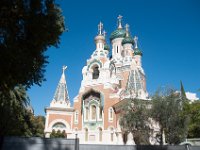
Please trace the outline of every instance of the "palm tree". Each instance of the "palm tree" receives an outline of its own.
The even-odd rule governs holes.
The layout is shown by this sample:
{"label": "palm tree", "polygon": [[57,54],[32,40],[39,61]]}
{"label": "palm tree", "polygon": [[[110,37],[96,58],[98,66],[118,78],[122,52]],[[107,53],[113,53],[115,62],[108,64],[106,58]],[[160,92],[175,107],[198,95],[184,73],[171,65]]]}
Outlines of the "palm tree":
{"label": "palm tree", "polygon": [[22,135],[26,132],[27,124],[25,123],[27,113],[27,109],[26,109],[29,105],[29,99],[26,93],[26,91],[24,87],[20,85],[11,90],[9,89],[5,92],[0,91],[0,150],[2,145],[4,137],[8,135]]}

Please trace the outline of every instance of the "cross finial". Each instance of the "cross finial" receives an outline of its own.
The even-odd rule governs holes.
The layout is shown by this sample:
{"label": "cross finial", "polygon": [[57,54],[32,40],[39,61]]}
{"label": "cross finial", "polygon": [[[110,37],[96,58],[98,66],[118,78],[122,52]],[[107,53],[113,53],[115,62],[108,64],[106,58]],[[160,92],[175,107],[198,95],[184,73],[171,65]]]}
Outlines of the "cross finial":
{"label": "cross finial", "polygon": [[103,34],[103,36],[106,37],[106,33],[107,33],[104,29]]}
{"label": "cross finial", "polygon": [[98,27],[99,35],[102,35],[103,25],[103,24],[100,20],[100,24],[99,22]]}
{"label": "cross finial", "polygon": [[121,29],[122,27],[122,17],[124,16],[119,15],[118,18],[118,28]]}
{"label": "cross finial", "polygon": [[127,24],[125,25],[126,31],[129,31],[129,25]]}
{"label": "cross finial", "polygon": [[64,72],[67,68],[67,66],[63,65],[62,70],[63,75],[64,73]]}
{"label": "cross finial", "polygon": [[130,36],[129,35],[129,25],[127,24],[125,25],[126,31],[126,37]]}
{"label": "cross finial", "polygon": [[137,44],[138,40],[138,37],[136,35],[134,38],[135,46],[135,48],[138,48]]}

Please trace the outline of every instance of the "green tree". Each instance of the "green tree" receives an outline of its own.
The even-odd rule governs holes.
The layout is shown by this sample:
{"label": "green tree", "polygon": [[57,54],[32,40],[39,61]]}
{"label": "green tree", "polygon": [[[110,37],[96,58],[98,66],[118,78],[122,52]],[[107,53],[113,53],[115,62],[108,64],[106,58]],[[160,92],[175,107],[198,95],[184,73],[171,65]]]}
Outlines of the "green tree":
{"label": "green tree", "polygon": [[189,108],[184,112],[190,116],[189,128],[188,133],[188,138],[200,138],[200,102],[198,101],[196,101],[194,102],[190,104],[189,103]]}
{"label": "green tree", "polygon": [[59,6],[55,4],[54,0],[1,0],[0,3],[0,69],[0,92],[8,92],[7,89],[12,89],[19,84],[24,86],[27,88],[34,84],[40,85],[44,79],[44,69],[47,62],[47,56],[44,55],[44,52],[51,46],[58,46],[59,42],[59,37],[64,30],[64,20],[61,13]]}
{"label": "green tree", "polygon": [[125,103],[125,104],[122,109],[121,114],[122,114],[120,118],[120,123],[123,134],[123,137],[125,144],[127,139],[127,134],[130,133],[132,134],[134,142],[138,145],[145,144],[150,144],[149,141],[150,134],[149,121],[149,111],[147,108],[148,104],[143,101],[139,99],[127,99],[128,103]]}
{"label": "green tree", "polygon": [[50,134],[50,138],[65,138],[66,136],[66,135],[65,131],[62,131],[62,133],[59,129],[57,132],[53,129],[52,133]]}
{"label": "green tree", "polygon": [[30,128],[32,136],[37,137],[44,137],[44,131],[45,121],[45,117],[43,116],[35,116],[32,114],[30,114],[31,117]]}
{"label": "green tree", "polygon": [[[0,117],[0,148],[2,145],[3,137],[6,135],[17,135],[32,134],[28,130],[23,129],[28,128],[28,124],[25,122],[28,121],[28,116],[25,117],[26,111],[25,107],[28,99],[22,97],[24,96],[25,90],[34,84],[41,85],[42,81],[44,81],[44,75],[45,67],[48,61],[47,60],[48,57],[44,54],[47,49],[52,46],[58,47],[59,42],[59,38],[65,29],[64,28],[64,19],[60,8],[55,2],[55,0],[1,0],[0,3],[0,69]],[[20,130],[16,130],[17,127]]]}
{"label": "green tree", "polygon": [[18,86],[13,89],[14,90],[8,90],[10,91],[6,94],[2,94],[2,92],[0,92],[0,116],[1,114],[0,121],[0,148],[1,148],[3,140],[3,137],[6,135],[16,135],[20,136],[21,135],[26,136],[30,136],[31,134],[31,130],[30,132],[28,124],[29,116],[26,114],[28,114],[27,109],[26,109],[29,104],[29,99],[27,95],[26,96],[26,91],[24,87],[22,86]]}
{"label": "green tree", "polygon": [[186,138],[188,122],[188,117],[184,113],[185,106],[187,102],[181,98],[180,93],[172,89],[164,89],[164,91],[158,91],[152,98],[152,104],[151,115],[154,120],[158,122],[160,127],[160,131],[158,134],[158,141],[162,146],[163,144],[163,136],[164,134],[166,138],[166,142],[170,144],[178,144]]}

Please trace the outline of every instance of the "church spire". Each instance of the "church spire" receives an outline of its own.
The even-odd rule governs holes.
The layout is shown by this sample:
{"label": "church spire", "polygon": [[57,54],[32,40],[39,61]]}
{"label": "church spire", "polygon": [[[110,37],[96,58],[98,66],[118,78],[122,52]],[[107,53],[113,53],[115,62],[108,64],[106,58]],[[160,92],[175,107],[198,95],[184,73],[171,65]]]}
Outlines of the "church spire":
{"label": "church spire", "polygon": [[67,68],[67,66],[63,66],[62,69],[62,74],[59,82],[54,96],[54,100],[57,101],[67,102],[67,103],[69,102],[69,98],[68,93],[66,81],[64,72]]}
{"label": "church spire", "polygon": [[182,100],[183,100],[187,99],[186,95],[182,81],[180,81],[180,88],[181,86],[180,92]]}

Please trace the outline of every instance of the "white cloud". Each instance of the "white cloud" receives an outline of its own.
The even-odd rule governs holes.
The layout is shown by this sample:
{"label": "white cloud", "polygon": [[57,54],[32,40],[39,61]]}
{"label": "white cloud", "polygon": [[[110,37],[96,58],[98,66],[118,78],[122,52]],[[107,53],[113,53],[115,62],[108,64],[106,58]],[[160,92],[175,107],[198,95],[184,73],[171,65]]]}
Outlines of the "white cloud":
{"label": "white cloud", "polygon": [[200,98],[198,98],[196,93],[186,92],[186,96],[188,99],[193,101],[194,100],[198,100]]}

